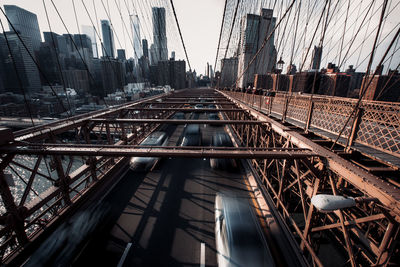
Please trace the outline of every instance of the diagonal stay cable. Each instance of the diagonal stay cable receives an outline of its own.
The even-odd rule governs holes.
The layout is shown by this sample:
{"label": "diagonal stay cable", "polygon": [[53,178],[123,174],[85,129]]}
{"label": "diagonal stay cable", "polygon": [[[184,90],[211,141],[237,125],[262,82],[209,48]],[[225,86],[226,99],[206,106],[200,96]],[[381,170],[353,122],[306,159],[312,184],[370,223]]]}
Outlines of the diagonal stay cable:
{"label": "diagonal stay cable", "polygon": [[224,22],[226,14],[226,8],[228,0],[225,0],[224,10],[223,13],[223,17],[222,19],[220,32],[218,44],[216,56],[214,67],[214,70],[216,70],[217,60],[218,62],[218,57],[220,46],[221,40],[223,29]]}
{"label": "diagonal stay cable", "polygon": [[170,0],[170,1],[172,8],[175,19],[179,33],[184,50],[187,61],[188,63],[190,73],[191,71],[191,67],[187,53],[187,52],[183,38],[180,27],[176,13],[175,8],[173,2],[173,0]]}

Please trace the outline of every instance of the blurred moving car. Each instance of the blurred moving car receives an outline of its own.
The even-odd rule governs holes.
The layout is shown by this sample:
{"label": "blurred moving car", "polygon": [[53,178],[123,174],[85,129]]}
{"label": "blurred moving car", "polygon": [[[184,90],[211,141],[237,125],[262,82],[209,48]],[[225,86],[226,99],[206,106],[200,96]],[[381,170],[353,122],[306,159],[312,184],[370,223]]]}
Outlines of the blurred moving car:
{"label": "blurred moving car", "polygon": [[[236,160],[232,159],[220,158],[210,158],[210,165],[212,169],[219,169],[232,171],[236,170],[238,166]],[[212,141],[211,145],[215,147],[233,147],[233,144],[229,135],[224,132],[220,132],[222,133],[217,133],[212,137]]]}
{"label": "blurred moving car", "polygon": [[216,109],[216,105],[214,104],[209,104],[207,107],[211,109]]}
{"label": "blurred moving car", "polygon": [[199,125],[197,124],[190,124],[186,126],[184,131],[182,140],[180,146],[200,146],[201,144],[201,139],[202,139]]}
{"label": "blurred moving car", "polygon": [[220,120],[220,118],[217,113],[211,113],[208,115],[208,119],[211,120]]}
{"label": "blurred moving car", "polygon": [[186,103],[186,104],[183,105],[183,108],[187,109],[191,108],[191,105]]}
{"label": "blurred moving car", "polygon": [[196,120],[199,119],[199,113],[195,112],[191,113],[190,117],[192,120]]}
{"label": "blurred moving car", "polygon": [[178,112],[172,117],[175,119],[185,119],[185,114],[182,112]]}
{"label": "blurred moving car", "polygon": [[[159,159],[160,158],[152,157],[132,157],[130,161],[130,168],[135,171],[146,171],[153,167],[155,164]],[[166,146],[168,142],[168,137],[166,133],[157,131],[150,134],[139,146]]]}
{"label": "blurred moving car", "polygon": [[215,226],[217,257],[219,267],[230,266],[247,266],[251,267],[266,266],[275,266],[275,264],[262,230],[256,217],[247,199],[239,198],[233,195],[217,193],[215,201]]}
{"label": "blurred moving car", "polygon": [[204,107],[204,105],[202,104],[196,104],[195,107],[195,109],[203,109]]}

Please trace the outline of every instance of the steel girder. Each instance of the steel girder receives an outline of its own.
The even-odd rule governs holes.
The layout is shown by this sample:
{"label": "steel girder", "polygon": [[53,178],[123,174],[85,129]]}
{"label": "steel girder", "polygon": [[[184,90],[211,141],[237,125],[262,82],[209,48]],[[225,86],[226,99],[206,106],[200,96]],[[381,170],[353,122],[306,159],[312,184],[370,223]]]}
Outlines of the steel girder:
{"label": "steel girder", "polygon": [[[245,120],[255,118],[268,123],[263,125],[235,125],[231,126],[243,145],[251,147],[273,147],[277,146],[307,148],[322,156],[309,159],[252,159],[251,163],[284,219],[294,232],[300,248],[310,259],[315,265],[323,265],[326,260],[327,256],[319,253],[325,249],[340,250],[346,257],[336,264],[367,265],[385,265],[396,260],[399,256],[398,243],[400,215],[399,190],[377,177],[344,159],[335,153],[316,144],[302,135],[303,129],[294,127],[289,127],[250,107],[258,103],[256,98],[251,95],[237,99],[237,93],[223,93],[241,107],[249,113],[240,113],[224,112],[227,118],[235,120]],[[324,193],[356,197],[378,198],[378,202],[366,202],[359,204],[355,207],[330,213],[319,213],[310,202],[311,197],[318,193]],[[326,239],[330,239],[339,246],[329,248],[324,244]]]}

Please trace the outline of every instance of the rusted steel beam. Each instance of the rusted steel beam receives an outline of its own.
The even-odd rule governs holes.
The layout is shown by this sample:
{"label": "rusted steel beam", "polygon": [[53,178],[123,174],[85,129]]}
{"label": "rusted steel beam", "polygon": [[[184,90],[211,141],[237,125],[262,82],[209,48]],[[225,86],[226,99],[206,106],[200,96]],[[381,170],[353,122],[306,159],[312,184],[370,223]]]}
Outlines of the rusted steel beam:
{"label": "rusted steel beam", "polygon": [[14,196],[12,194],[9,186],[6,180],[4,169],[4,165],[9,164],[14,156],[13,154],[9,154],[4,158],[0,165],[0,195],[2,199],[6,212],[5,221],[6,225],[12,227],[15,232],[18,241],[22,246],[28,242],[28,238],[24,228],[24,214],[27,210],[22,207],[18,207],[15,202]]}
{"label": "rusted steel beam", "polygon": [[94,119],[90,120],[93,122],[100,123],[123,123],[127,124],[144,123],[156,123],[177,124],[206,124],[213,125],[236,124],[264,124],[266,123],[255,120],[191,120],[169,119],[104,119],[100,118],[98,119]]}
{"label": "rusted steel beam", "polygon": [[386,208],[394,213],[396,221],[400,223],[400,191],[395,187],[387,183],[378,177],[356,166],[352,163],[329,150],[315,143],[298,133],[270,118],[266,115],[253,109],[222,92],[225,95],[233,101],[240,107],[249,111],[251,115],[258,118],[258,120],[270,123],[273,130],[280,135],[286,138],[290,138],[291,142],[298,147],[307,148],[319,154],[325,158],[327,168],[338,174],[362,192],[371,197],[377,198]]}
{"label": "rusted steel beam", "polygon": [[36,160],[35,166],[34,167],[27,184],[22,196],[20,202],[18,206],[23,206],[29,193],[30,193],[31,188],[36,175],[42,159],[43,157],[41,154]]}
{"label": "rusted steel beam", "polygon": [[104,146],[102,148],[94,147],[91,145],[75,147],[71,146],[58,146],[45,145],[36,148],[27,146],[11,147],[7,149],[2,148],[1,151],[7,153],[11,153],[27,155],[66,155],[89,156],[124,157],[122,156],[135,157],[178,157],[201,158],[255,158],[278,159],[285,159],[304,158],[318,156],[318,155],[310,151],[277,151],[243,150],[216,149],[211,147],[200,147],[198,148],[192,147],[191,150],[183,149],[153,148],[132,148],[129,146],[124,147]]}
{"label": "rusted steel beam", "polygon": [[56,135],[81,126],[88,122],[90,119],[109,115],[116,114],[120,111],[133,106],[143,104],[161,97],[165,95],[165,94],[155,96],[138,101],[136,101],[114,107],[88,113],[61,120],[56,121],[52,123],[47,124],[33,127],[25,129],[20,131],[14,132],[15,139],[19,141],[28,141],[42,139],[48,137],[50,133],[51,133]]}
{"label": "rusted steel beam", "polygon": [[[373,215],[361,218],[357,218],[353,220],[350,220],[344,221],[344,225],[347,226],[349,226],[367,222],[380,220],[385,218],[387,217],[383,214],[375,214],[377,215]],[[332,223],[334,224],[322,225],[324,226],[313,227],[311,230],[311,232],[316,232],[330,229],[342,227],[341,223]]]}
{"label": "rusted steel beam", "polygon": [[211,108],[203,108],[199,109],[191,108],[146,108],[137,108],[133,107],[131,108],[127,108],[127,110],[140,111],[165,111],[194,112],[245,112],[245,110],[238,108],[229,109],[227,108],[215,108],[217,109]]}
{"label": "rusted steel beam", "polygon": [[236,105],[232,102],[224,101],[223,102],[219,102],[217,101],[213,103],[209,102],[196,102],[182,101],[178,101],[174,102],[170,101],[166,102],[168,101],[162,102],[155,101],[151,102],[146,102],[146,104],[157,105],[165,105],[182,104],[192,104],[190,105],[203,104],[203,105],[210,104],[227,105]]}
{"label": "rusted steel beam", "polygon": [[[353,267],[357,266],[352,248],[353,247],[352,244],[351,239],[349,235],[348,229],[346,228],[345,221],[343,213],[343,211],[339,209],[338,211],[337,211],[342,230],[344,236],[347,253],[348,253],[350,262]],[[336,196],[337,194],[336,186],[334,182],[331,174],[329,174],[329,179],[331,186],[333,194]]]}
{"label": "rusted steel beam", "polygon": [[[237,150],[266,151],[282,151],[280,152],[289,151],[306,151],[311,152],[311,150],[302,148],[292,147],[225,147],[193,146],[166,146],[132,145],[124,145],[120,140],[117,144],[112,145],[94,144],[88,144],[54,143],[47,143],[43,144],[39,143],[35,143],[23,144],[27,147],[40,149],[46,146],[56,147],[71,148],[84,148],[90,147],[98,149],[107,148],[118,148],[123,149],[127,148],[140,149],[162,149],[177,150],[175,149],[184,150],[200,150],[204,149],[219,150],[229,150],[233,151]],[[2,149],[0,146],[0,154],[3,151],[9,151],[6,149],[22,146],[18,145],[4,146]]]}
{"label": "rusted steel beam", "polygon": [[166,97],[161,99],[165,100],[169,100],[167,101],[174,100],[188,100],[186,99],[193,100],[203,100],[207,101],[222,100],[227,100],[226,97],[217,96],[215,97],[197,97],[193,96],[189,97],[179,97],[175,96],[173,97]]}

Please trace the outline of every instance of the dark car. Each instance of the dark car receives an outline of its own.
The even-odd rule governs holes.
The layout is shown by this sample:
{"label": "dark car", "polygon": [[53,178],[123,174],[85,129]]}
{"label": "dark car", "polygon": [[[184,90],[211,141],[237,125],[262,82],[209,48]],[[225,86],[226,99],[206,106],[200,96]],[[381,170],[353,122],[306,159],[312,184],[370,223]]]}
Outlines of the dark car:
{"label": "dark car", "polygon": [[180,145],[183,146],[197,146],[201,145],[201,135],[200,128],[198,124],[190,124],[186,126],[184,131],[182,140]]}
{"label": "dark car", "polygon": [[211,113],[208,115],[208,119],[211,120],[220,120],[220,118],[217,113]]}
{"label": "dark car", "polygon": [[210,104],[209,103],[208,108],[212,109],[216,109],[216,105],[214,104]]}
{"label": "dark car", "polygon": [[[159,158],[151,157],[132,157],[130,160],[130,166],[131,170],[138,171],[146,171],[153,167],[157,162],[158,162]],[[166,133],[164,132],[158,132],[158,131],[150,134],[140,145],[141,146],[166,146],[168,142],[168,137]]]}
{"label": "dark car", "polygon": [[[218,114],[216,113],[211,113],[209,114],[208,115],[208,120],[220,120],[220,118]],[[210,124],[209,126],[222,126],[220,125]]]}
{"label": "dark car", "polygon": [[[211,168],[216,169],[221,169],[231,171],[233,171],[237,169],[237,164],[235,160],[233,159],[220,158],[216,159],[217,158],[211,158],[210,160],[210,164]],[[212,138],[212,146],[217,147],[233,147],[233,144],[229,136],[229,135],[224,132],[220,133],[216,133]]]}
{"label": "dark car", "polygon": [[196,120],[199,119],[199,113],[194,112],[193,114],[192,112],[190,117],[192,120]]}
{"label": "dark car", "polygon": [[182,112],[177,112],[173,117],[173,119],[185,119],[185,114]]}
{"label": "dark car", "polygon": [[204,107],[204,105],[202,104],[196,104],[195,107],[195,109],[203,109]]}

